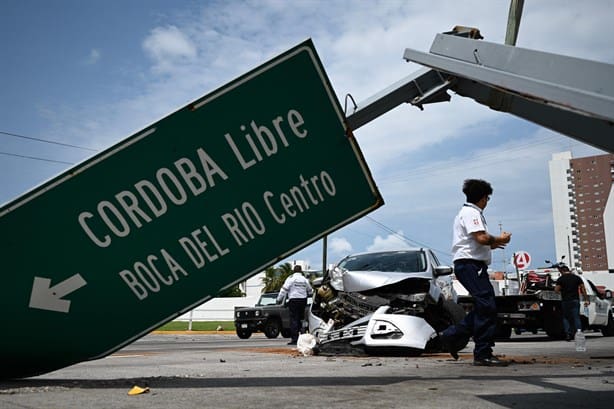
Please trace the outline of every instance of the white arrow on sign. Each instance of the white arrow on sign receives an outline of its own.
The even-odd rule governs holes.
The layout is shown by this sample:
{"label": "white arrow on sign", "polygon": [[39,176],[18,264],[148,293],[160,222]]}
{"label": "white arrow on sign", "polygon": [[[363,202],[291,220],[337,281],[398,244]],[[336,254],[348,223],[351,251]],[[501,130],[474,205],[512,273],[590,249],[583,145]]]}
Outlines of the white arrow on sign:
{"label": "white arrow on sign", "polygon": [[76,274],[52,287],[50,278],[34,277],[34,281],[29,306],[30,308],[34,308],[60,312],[68,313],[71,301],[62,299],[66,295],[71,293],[87,284],[80,274]]}

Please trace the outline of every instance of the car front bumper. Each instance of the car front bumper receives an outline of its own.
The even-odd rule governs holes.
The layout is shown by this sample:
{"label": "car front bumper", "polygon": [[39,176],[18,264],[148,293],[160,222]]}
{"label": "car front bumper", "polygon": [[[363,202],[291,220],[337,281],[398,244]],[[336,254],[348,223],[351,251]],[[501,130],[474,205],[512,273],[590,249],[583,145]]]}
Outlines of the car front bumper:
{"label": "car front bumper", "polygon": [[310,332],[315,335],[321,345],[333,342],[346,342],[367,347],[378,347],[387,348],[394,347],[405,348],[424,349],[428,341],[436,336],[436,332],[423,318],[414,316],[393,314],[387,314],[388,306],[383,306],[371,315],[362,318],[338,329],[330,329],[330,325],[311,313],[309,315]]}

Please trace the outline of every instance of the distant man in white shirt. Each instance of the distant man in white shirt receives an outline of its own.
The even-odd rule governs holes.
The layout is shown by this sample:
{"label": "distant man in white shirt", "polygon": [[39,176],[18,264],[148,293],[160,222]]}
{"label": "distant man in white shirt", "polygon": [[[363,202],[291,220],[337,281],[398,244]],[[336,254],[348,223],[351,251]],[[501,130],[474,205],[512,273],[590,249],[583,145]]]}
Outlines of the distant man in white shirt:
{"label": "distant man in white shirt", "polygon": [[307,305],[307,297],[312,297],[313,290],[308,279],[304,277],[301,266],[297,265],[293,269],[294,273],[286,279],[277,297],[277,302],[280,303],[287,294],[288,298],[288,306],[290,314],[290,321],[291,340],[287,345],[296,345],[305,315],[305,309]]}
{"label": "distant man in white shirt", "polygon": [[454,358],[458,358],[458,348],[454,345],[461,345],[472,336],[475,344],[474,353],[474,366],[507,366],[507,362],[499,360],[493,353],[497,314],[493,287],[490,282],[487,270],[491,260],[491,250],[505,247],[511,238],[511,233],[503,232],[498,236],[494,236],[488,233],[486,222],[483,213],[493,191],[491,186],[487,181],[476,179],[469,179],[464,181],[463,188],[467,201],[460,210],[454,221],[453,230],[453,251],[454,270],[456,277],[474,299],[474,308],[459,324],[451,326],[440,334],[442,344],[451,354]]}

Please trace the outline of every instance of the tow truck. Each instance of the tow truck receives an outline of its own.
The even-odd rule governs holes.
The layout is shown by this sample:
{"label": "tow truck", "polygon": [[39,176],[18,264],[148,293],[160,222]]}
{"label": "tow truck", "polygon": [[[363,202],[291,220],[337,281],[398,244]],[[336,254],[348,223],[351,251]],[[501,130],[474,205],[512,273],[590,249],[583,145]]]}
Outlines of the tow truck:
{"label": "tow truck", "polygon": [[[556,281],[561,274],[560,269],[566,265],[562,261],[547,268],[542,268],[531,270],[519,271],[520,285],[515,288],[510,286],[506,288],[504,294],[495,297],[497,312],[497,320],[496,339],[509,339],[513,330],[518,334],[525,330],[535,333],[543,329],[551,339],[563,339],[565,335],[563,327],[563,317],[561,303],[561,295],[554,290]],[[605,336],[614,336],[614,314],[612,310],[612,290],[600,291],[593,282],[579,273],[590,301],[589,307],[585,307],[584,303],[580,302],[580,316],[582,324],[582,330],[598,330]],[[468,312],[473,306],[473,300],[471,296],[459,296],[458,301]]]}

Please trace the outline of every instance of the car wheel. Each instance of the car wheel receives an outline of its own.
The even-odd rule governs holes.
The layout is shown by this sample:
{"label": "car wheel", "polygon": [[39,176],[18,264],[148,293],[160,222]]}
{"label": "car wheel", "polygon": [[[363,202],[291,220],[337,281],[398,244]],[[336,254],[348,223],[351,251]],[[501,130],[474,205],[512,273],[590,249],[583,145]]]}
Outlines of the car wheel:
{"label": "car wheel", "polygon": [[[441,308],[437,308],[436,318],[432,313],[427,321],[437,332],[445,330],[448,326],[458,324],[465,317],[466,313],[463,307],[452,301],[448,300],[444,300],[441,305]],[[435,351],[439,352],[443,350],[439,337],[436,337],[428,342],[425,348],[428,351]],[[454,346],[457,350],[461,350],[465,348],[469,341],[469,339],[457,340]]]}
{"label": "car wheel", "polygon": [[237,329],[236,331],[237,335],[240,339],[249,339],[252,333],[250,330],[241,329]]}
{"label": "car wheel", "polygon": [[279,335],[281,330],[281,326],[279,321],[277,320],[268,320],[265,325],[264,330],[265,336],[268,338],[272,338],[270,339],[277,338]]}
{"label": "car wheel", "polygon": [[290,338],[291,336],[291,331],[288,329],[282,329],[281,332],[282,337],[286,338]]}
{"label": "car wheel", "polygon": [[601,328],[601,331],[603,335],[608,337],[610,336],[614,336],[614,317],[611,311],[608,317],[608,321],[606,325]]}
{"label": "car wheel", "polygon": [[[460,305],[450,300],[445,300],[443,303],[443,308],[450,320],[450,325],[454,324],[455,325],[462,321],[466,315],[464,308]],[[465,340],[461,340],[457,342],[455,346],[459,351],[465,348],[469,341],[469,337]]]}
{"label": "car wheel", "polygon": [[560,302],[556,302],[554,303],[544,303],[541,316],[543,323],[543,329],[550,338],[556,340],[566,339],[563,321],[563,315]]}
{"label": "car wheel", "polygon": [[565,339],[566,335],[564,329],[562,320],[561,318],[557,319],[553,317],[544,316],[544,329],[547,335],[551,338],[557,340]]}

